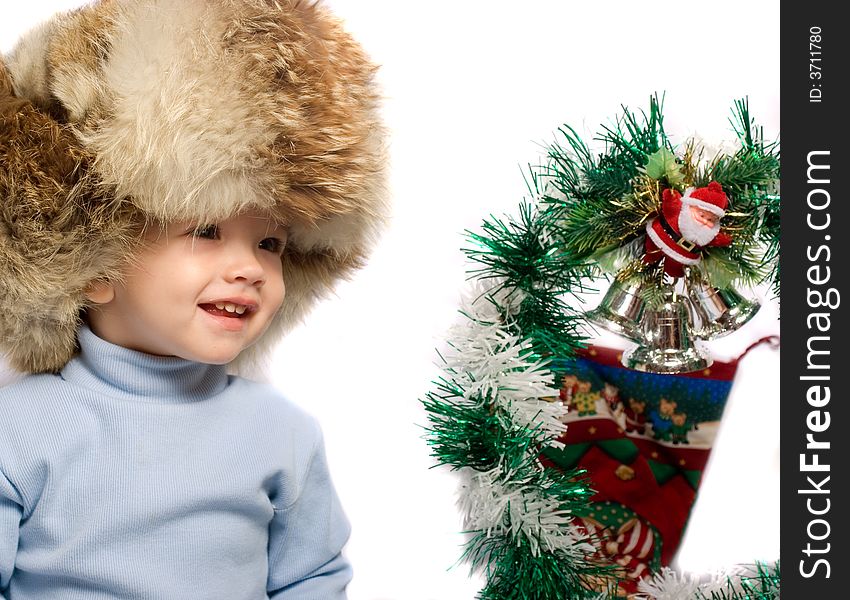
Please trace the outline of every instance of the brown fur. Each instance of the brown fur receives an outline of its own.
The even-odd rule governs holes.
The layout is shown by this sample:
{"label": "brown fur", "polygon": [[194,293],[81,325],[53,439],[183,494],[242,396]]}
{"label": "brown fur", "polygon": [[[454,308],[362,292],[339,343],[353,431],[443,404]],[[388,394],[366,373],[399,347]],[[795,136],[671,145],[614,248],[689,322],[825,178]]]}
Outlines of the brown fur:
{"label": "brown fur", "polygon": [[133,209],[115,200],[90,172],[91,159],[67,127],[34,108],[31,104],[13,96],[5,68],[0,63],[0,146],[3,166],[0,170],[0,329],[2,347],[15,368],[31,372],[55,370],[74,352],[79,310],[85,305],[83,289],[89,281],[119,268],[132,245],[138,228]]}
{"label": "brown fur", "polygon": [[283,260],[288,298],[256,352],[263,350],[306,314],[313,303],[363,264],[385,215],[383,130],[379,119],[373,67],[361,49],[323,7],[294,0],[183,0],[178,11],[166,0],[105,0],[55,18],[23,39],[8,59],[11,87],[1,61],[0,115],[0,346],[17,369],[34,372],[59,370],[72,355],[86,283],[115,275],[134,248],[142,219],[217,221],[253,206],[271,210],[290,227],[290,243]]}

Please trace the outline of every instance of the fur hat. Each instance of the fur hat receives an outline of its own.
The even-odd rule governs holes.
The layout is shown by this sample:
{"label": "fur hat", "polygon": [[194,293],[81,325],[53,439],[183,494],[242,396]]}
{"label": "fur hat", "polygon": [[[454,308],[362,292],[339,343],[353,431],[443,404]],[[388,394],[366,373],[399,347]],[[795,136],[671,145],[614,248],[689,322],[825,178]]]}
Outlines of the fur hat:
{"label": "fur hat", "polygon": [[289,241],[283,258],[287,298],[260,345],[266,348],[304,315],[316,299],[330,292],[335,281],[362,265],[385,215],[383,128],[379,119],[373,67],[361,48],[320,4],[291,0],[102,0],[59,16],[28,33],[0,63],[0,347],[16,369],[29,372],[58,371],[74,354],[87,283],[118,274],[139,240],[145,220],[215,222],[251,208],[269,210],[289,226]]}

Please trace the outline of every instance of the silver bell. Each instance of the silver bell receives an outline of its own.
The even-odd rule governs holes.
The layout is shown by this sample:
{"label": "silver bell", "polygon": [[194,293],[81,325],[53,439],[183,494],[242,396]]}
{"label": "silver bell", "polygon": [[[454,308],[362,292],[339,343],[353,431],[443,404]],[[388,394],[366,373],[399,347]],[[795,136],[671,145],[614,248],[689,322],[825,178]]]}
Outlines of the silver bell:
{"label": "silver bell", "polygon": [[688,286],[693,303],[697,310],[702,326],[694,333],[698,339],[707,340],[722,337],[733,332],[745,324],[756,314],[760,307],[759,303],[745,299],[734,289],[730,287],[723,289],[716,288],[703,281],[689,282]]}
{"label": "silver bell", "polygon": [[644,341],[642,320],[646,304],[641,295],[643,283],[639,281],[630,282],[622,282],[615,279],[612,283],[599,305],[584,315],[588,320],[610,331],[639,343]]}
{"label": "silver bell", "polygon": [[697,324],[693,307],[687,297],[669,291],[665,295],[663,302],[657,306],[647,308],[645,312],[643,333],[645,341],[640,345],[623,353],[622,364],[628,368],[644,372],[673,374],[701,370],[711,365],[713,361],[692,337],[692,328]]}

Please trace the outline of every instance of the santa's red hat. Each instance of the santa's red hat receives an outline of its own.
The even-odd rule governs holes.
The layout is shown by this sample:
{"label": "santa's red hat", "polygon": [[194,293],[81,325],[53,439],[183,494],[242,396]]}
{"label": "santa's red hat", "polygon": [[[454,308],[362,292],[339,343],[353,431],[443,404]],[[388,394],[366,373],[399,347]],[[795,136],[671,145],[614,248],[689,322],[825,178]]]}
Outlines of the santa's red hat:
{"label": "santa's red hat", "polygon": [[725,210],[728,205],[728,198],[721,186],[718,182],[712,181],[706,187],[698,188],[688,188],[682,198],[683,203],[701,208],[717,215],[721,217],[725,215]]}

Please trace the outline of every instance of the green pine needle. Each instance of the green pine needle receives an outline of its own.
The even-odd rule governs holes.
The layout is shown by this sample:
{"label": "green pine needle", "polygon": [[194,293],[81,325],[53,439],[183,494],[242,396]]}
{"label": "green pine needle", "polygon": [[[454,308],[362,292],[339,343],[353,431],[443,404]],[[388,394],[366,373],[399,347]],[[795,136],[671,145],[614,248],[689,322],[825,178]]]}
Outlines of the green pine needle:
{"label": "green pine needle", "polygon": [[528,201],[519,205],[519,218],[501,220],[493,216],[482,224],[482,233],[466,232],[473,246],[463,250],[478,266],[469,271],[470,275],[481,280],[501,280],[494,292],[500,288],[522,291],[525,297],[518,316],[505,315],[505,321],[519,337],[529,339],[536,354],[540,356],[557,355],[573,355],[577,349],[584,347],[585,336],[582,331],[583,316],[563,300],[565,295],[578,293],[585,289],[583,281],[590,273],[590,267],[585,261],[574,257],[561,248],[556,237],[555,211],[544,208],[540,212]]}
{"label": "green pine needle", "polygon": [[641,110],[642,120],[639,119],[623,105],[624,116],[618,120],[614,129],[603,125],[603,131],[597,139],[605,142],[609,149],[608,153],[600,158],[600,166],[606,167],[627,166],[635,165],[633,175],[647,162],[649,156],[669,144],[663,125],[663,96],[660,101],[656,93],[650,99],[650,107],[649,116]]}
{"label": "green pine needle", "polygon": [[453,383],[442,380],[438,385],[439,393],[429,393],[423,403],[431,425],[426,431],[432,451],[431,455],[441,464],[448,465],[454,468],[470,467],[480,471],[485,471],[494,468],[504,457],[522,453],[529,444],[522,431],[518,437],[509,437],[510,433],[502,428],[499,416],[493,413],[484,402],[470,403],[458,401],[462,396],[462,392]]}
{"label": "green pine needle", "polygon": [[483,567],[487,577],[487,584],[477,597],[480,600],[553,600],[557,599],[586,600],[598,598],[599,592],[593,591],[593,586],[611,577],[612,568],[588,562],[582,563],[556,553],[535,553],[531,543],[524,538],[514,539],[504,536],[478,532],[469,543],[467,558],[475,569]]}

